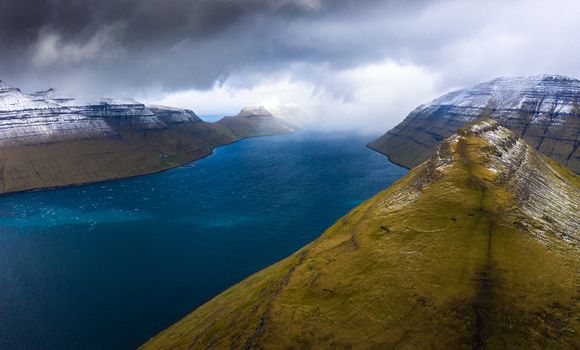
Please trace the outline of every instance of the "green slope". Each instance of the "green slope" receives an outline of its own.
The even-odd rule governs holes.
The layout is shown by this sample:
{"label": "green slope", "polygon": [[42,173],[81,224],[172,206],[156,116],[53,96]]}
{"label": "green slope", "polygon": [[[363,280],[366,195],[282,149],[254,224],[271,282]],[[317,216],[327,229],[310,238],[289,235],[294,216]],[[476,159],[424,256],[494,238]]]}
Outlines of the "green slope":
{"label": "green slope", "polygon": [[199,121],[170,124],[165,128],[155,129],[142,129],[135,127],[119,127],[114,136],[84,137],[63,141],[56,140],[48,142],[16,144],[11,146],[0,146],[0,194],[39,189],[77,185],[154,173],[182,165],[209,155],[215,147],[232,143],[245,138],[294,132],[297,128],[283,120],[275,117],[264,118],[236,117],[223,118],[217,124]]}
{"label": "green slope", "polygon": [[250,277],[229,289],[144,344],[142,349],[299,349],[357,348],[366,349],[483,348],[568,349],[580,347],[578,310],[580,257],[578,247],[579,238],[580,182],[576,175],[541,155],[506,129],[489,120],[481,120],[462,129],[443,143],[435,155],[389,188],[359,206],[337,222],[319,238],[288,258]]}

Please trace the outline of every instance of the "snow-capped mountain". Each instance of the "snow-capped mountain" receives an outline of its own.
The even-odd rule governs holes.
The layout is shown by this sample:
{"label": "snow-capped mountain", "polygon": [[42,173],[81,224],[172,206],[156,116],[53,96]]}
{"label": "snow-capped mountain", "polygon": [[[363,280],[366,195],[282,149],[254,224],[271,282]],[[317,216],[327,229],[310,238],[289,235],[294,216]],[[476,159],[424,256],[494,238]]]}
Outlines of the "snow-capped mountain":
{"label": "snow-capped mountain", "polygon": [[147,106],[132,99],[106,98],[86,103],[81,103],[73,98],[59,97],[54,88],[29,94],[23,93],[20,89],[11,87],[0,81],[0,146],[61,141],[82,138],[117,135],[119,128],[128,127],[138,129],[165,129],[168,124],[201,121],[192,111],[161,106]]}
{"label": "snow-capped mountain", "polygon": [[27,94],[0,81],[0,193],[80,184],[146,174],[171,168],[208,155],[214,147],[249,137],[293,132],[297,128],[285,121],[270,115],[227,117],[216,123],[205,123],[191,110],[159,106],[149,106],[132,99],[105,98],[83,104],[72,98],[59,96],[58,92],[52,89]]}
{"label": "snow-capped mountain", "polygon": [[414,166],[427,159],[441,140],[450,135],[459,127],[483,115],[491,117],[521,136],[536,149],[575,171],[580,173],[580,156],[578,148],[580,144],[580,80],[560,75],[536,75],[538,76],[507,78],[503,77],[475,85],[474,87],[451,92],[416,108],[403,122],[380,138],[372,142],[369,146],[389,156],[393,161],[408,167]]}
{"label": "snow-capped mountain", "polygon": [[[77,112],[72,109],[59,104],[54,100],[41,95],[31,95],[23,93],[17,88],[11,87],[0,81],[0,146],[5,146],[30,143],[41,143],[50,140],[65,139],[73,137],[87,137],[99,135],[110,135],[112,131],[105,121],[101,119],[90,118]],[[47,90],[45,95],[49,95]]]}
{"label": "snow-capped mountain", "polygon": [[270,117],[274,116],[270,111],[263,106],[247,106],[242,109],[237,116],[242,117],[251,117],[266,116]]}
{"label": "snow-capped mountain", "polygon": [[296,126],[304,126],[304,113],[298,106],[279,104],[281,105],[270,105],[266,107],[262,105],[256,106],[248,106],[242,109],[235,117],[274,117]]}
{"label": "snow-capped mountain", "polygon": [[[488,107],[503,112],[511,110],[529,109],[531,102],[536,102],[533,109],[539,115],[546,113],[562,115],[572,113],[575,104],[579,104],[580,80],[560,75],[538,75],[527,77],[502,77],[486,82],[478,84],[471,88],[454,91],[436,99],[428,104],[418,107],[416,111],[420,111],[437,106],[453,106],[457,108],[475,109]],[[534,119],[533,122],[539,122],[542,120]]]}

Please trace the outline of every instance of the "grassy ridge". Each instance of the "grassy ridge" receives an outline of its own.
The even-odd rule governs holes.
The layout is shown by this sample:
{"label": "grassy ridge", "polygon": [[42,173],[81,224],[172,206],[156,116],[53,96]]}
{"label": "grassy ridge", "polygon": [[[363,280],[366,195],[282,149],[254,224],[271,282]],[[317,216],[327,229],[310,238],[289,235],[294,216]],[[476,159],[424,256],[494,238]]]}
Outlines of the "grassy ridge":
{"label": "grassy ridge", "polygon": [[[528,348],[579,348],[578,289],[579,254],[577,246],[548,232],[542,241],[516,224],[523,217],[521,193],[516,193],[514,183],[499,180],[500,175],[488,165],[499,149],[465,127],[455,139],[448,139],[433,158],[416,168],[389,188],[359,206],[332,226],[319,238],[290,257],[252,276],[218,296],[143,345],[143,349],[260,348],[268,349],[385,348]],[[548,162],[551,180],[578,192],[578,177]],[[529,159],[545,162],[533,149],[527,148]],[[577,219],[563,216],[562,220]]]}
{"label": "grassy ridge", "polygon": [[0,147],[0,194],[5,193],[83,184],[142,175],[166,170],[210,155],[213,148],[249,137],[288,133],[294,131],[295,127],[277,118],[230,117],[226,122],[220,121],[215,123],[195,122],[172,124],[162,129],[142,129],[130,127],[119,128],[114,136],[93,137],[43,143],[39,144],[25,144],[8,147]]}

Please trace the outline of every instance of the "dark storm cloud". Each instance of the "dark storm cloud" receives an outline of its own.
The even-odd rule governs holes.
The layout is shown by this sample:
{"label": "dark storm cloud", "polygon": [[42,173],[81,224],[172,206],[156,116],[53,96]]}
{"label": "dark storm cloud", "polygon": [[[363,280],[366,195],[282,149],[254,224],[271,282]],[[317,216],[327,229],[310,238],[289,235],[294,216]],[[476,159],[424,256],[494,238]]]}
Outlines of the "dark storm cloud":
{"label": "dark storm cloud", "polygon": [[268,72],[296,62],[327,62],[338,65],[346,65],[378,57],[383,53],[381,49],[368,49],[375,44],[362,40],[346,40],[331,34],[326,38],[320,38],[320,33],[308,33],[319,23],[330,31],[336,20],[350,22],[354,29],[366,14],[365,10],[379,3],[395,3],[388,11],[398,11],[400,7],[409,7],[405,1],[305,0],[33,0],[0,0],[0,78],[18,84],[38,88],[47,83],[58,87],[83,86],[92,93],[100,90],[118,92],[151,86],[168,90],[197,87],[204,88],[236,71],[248,69]]}
{"label": "dark storm cloud", "polygon": [[31,48],[43,33],[54,33],[59,35],[60,40],[66,42],[81,43],[90,39],[105,27],[113,25],[123,25],[123,31],[118,32],[116,38],[122,45],[132,48],[150,45],[155,46],[162,43],[168,44],[186,38],[197,38],[213,34],[228,27],[247,11],[251,11],[256,5],[243,5],[239,2],[218,0],[218,1],[205,0],[199,1],[175,0],[168,1],[156,0],[149,1],[133,0],[3,0],[0,4],[0,45],[10,53],[21,55]]}
{"label": "dark storm cloud", "polygon": [[577,58],[580,53],[580,43],[572,34],[580,29],[575,15],[580,9],[576,0],[554,0],[548,4],[540,0],[488,1],[430,0],[90,0],[0,0],[0,79],[29,90],[53,86],[67,93],[90,95],[118,95],[135,96],[149,92],[160,95],[174,91],[210,88],[216,83],[234,80],[238,88],[249,87],[273,76],[284,74],[294,81],[308,82],[317,91],[323,89],[339,99],[348,100],[355,94],[350,81],[335,78],[342,72],[382,62],[393,62],[402,67],[414,67],[422,70],[443,89],[471,84],[500,75],[548,73],[579,74]]}
{"label": "dark storm cloud", "polygon": [[13,46],[30,44],[41,30],[51,29],[58,32],[66,39],[81,39],[95,32],[101,26],[121,21],[127,23],[126,41],[139,41],[169,39],[175,36],[208,34],[233,22],[245,11],[254,7],[231,1],[197,1],[175,0],[168,1],[112,0],[9,0],[0,3],[0,31],[3,43],[12,44]]}

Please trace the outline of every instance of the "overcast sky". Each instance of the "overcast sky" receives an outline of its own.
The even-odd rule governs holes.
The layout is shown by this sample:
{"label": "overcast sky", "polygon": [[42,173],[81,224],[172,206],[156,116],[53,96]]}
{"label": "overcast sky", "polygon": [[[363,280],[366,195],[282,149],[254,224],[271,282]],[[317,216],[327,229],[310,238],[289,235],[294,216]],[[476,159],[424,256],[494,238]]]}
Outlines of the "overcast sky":
{"label": "overcast sky", "polygon": [[199,114],[230,114],[249,104],[300,106],[320,126],[383,131],[399,122],[414,107],[452,89],[467,86],[497,77],[546,73],[580,76],[580,0],[489,0],[485,1],[455,0],[144,0],[0,0],[0,80],[28,91],[54,87],[64,94],[85,98],[99,96],[134,97],[143,101],[190,108]]}

